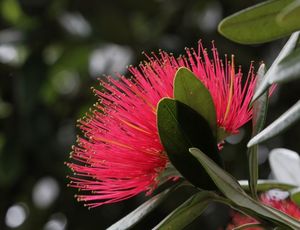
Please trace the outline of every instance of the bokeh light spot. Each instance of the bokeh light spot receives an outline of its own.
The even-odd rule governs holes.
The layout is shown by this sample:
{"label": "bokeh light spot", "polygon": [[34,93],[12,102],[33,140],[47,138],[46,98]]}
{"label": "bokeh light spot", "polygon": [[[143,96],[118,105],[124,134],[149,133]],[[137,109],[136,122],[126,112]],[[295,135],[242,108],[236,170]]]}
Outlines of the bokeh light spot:
{"label": "bokeh light spot", "polygon": [[52,215],[49,221],[45,225],[43,230],[63,230],[65,229],[67,224],[67,220],[66,216],[62,213],[56,213]]}
{"label": "bokeh light spot", "polygon": [[43,209],[48,207],[55,201],[59,194],[59,187],[58,182],[54,179],[50,177],[44,177],[39,180],[35,185],[33,189],[32,196],[33,201],[35,205],[39,208]]}
{"label": "bokeh light spot", "polygon": [[27,217],[26,207],[24,204],[20,203],[12,206],[8,209],[5,218],[5,223],[8,227],[12,228],[16,228],[22,225],[25,221]]}
{"label": "bokeh light spot", "polygon": [[80,81],[79,76],[77,72],[66,70],[64,70],[59,72],[52,78],[52,82],[55,90],[59,93],[65,95],[69,94],[76,93],[79,87]]}
{"label": "bokeh light spot", "polygon": [[96,77],[104,73],[108,74],[112,74],[116,72],[123,74],[124,73],[126,69],[125,67],[130,64],[133,58],[133,52],[130,48],[126,46],[122,46],[114,44],[107,44],[93,51],[90,57],[89,64],[89,71],[91,75],[91,76]]}

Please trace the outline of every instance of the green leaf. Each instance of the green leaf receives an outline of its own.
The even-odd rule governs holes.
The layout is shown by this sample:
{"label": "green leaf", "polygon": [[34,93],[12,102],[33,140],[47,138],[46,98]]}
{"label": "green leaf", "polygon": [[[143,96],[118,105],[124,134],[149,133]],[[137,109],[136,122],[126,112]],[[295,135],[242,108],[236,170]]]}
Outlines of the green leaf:
{"label": "green leaf", "polygon": [[299,18],[300,12],[300,1],[298,0],[296,0],[284,8],[277,16],[277,21],[279,25],[283,27],[285,26],[297,28],[300,28],[300,22]]}
{"label": "green leaf", "polygon": [[[267,113],[268,105],[268,91],[266,91],[260,98],[253,103],[253,109],[252,128],[252,135],[255,135],[261,131],[265,123]],[[255,90],[257,90],[260,86],[260,85],[263,81],[265,77],[265,64],[261,64],[258,70],[257,75]]]}
{"label": "green leaf", "polygon": [[292,151],[288,149],[280,148],[276,148],[271,151],[269,155],[269,160],[270,166],[272,170],[272,174],[277,181],[283,182],[299,186],[300,188],[300,177],[299,179],[300,171],[300,158],[297,152]]}
{"label": "green leaf", "polygon": [[177,71],[175,75],[174,84],[174,95],[175,99],[187,105],[196,111],[209,123],[213,133],[216,136],[217,125],[216,112],[213,100],[211,95],[207,88],[202,83],[190,70],[184,67],[180,67]]}
{"label": "green leaf", "polygon": [[300,189],[299,187],[290,191],[290,197],[292,201],[300,207]]}
{"label": "green leaf", "polygon": [[257,195],[257,183],[259,171],[258,170],[258,146],[256,145],[251,147],[250,147],[247,152],[248,157],[249,171],[249,187],[252,197],[256,199],[258,198]]}
{"label": "green leaf", "polygon": [[298,25],[290,25],[282,26],[278,25],[276,18],[278,13],[286,6],[293,2],[293,0],[271,0],[253,6],[240,11],[222,20],[219,25],[218,29],[221,34],[227,38],[238,43],[247,44],[255,44],[262,43],[274,40],[288,35],[300,28]]}
{"label": "green leaf", "polygon": [[215,189],[214,183],[207,176],[206,172],[190,154],[188,151],[189,148],[195,146],[209,153],[209,157],[213,159],[217,164],[221,165],[221,160],[218,152],[216,139],[213,135],[208,122],[198,113],[186,105],[178,101],[168,98],[164,98],[159,102],[157,112],[157,122],[160,139],[166,151],[171,162],[182,175],[195,186],[205,189]]}
{"label": "green leaf", "polygon": [[300,100],[288,110],[272,123],[249,141],[247,145],[249,147],[267,140],[277,135],[285,130],[290,126],[292,125],[300,119]]}
{"label": "green leaf", "polygon": [[197,193],[196,193],[171,213],[154,228],[154,229],[158,230],[168,230],[166,229],[179,230],[184,229],[187,225],[191,223],[204,212],[207,206],[213,201],[214,201],[218,200],[218,196],[215,193],[206,191],[201,191]]}
{"label": "green leaf", "polygon": [[160,193],[154,196],[147,201],[141,205],[136,209],[127,215],[111,226],[106,230],[114,230],[127,229],[134,226],[137,223],[153,210],[161,203],[165,200],[165,198],[169,195],[171,191],[175,191],[173,190],[178,186],[174,186],[171,188],[167,189]]}
{"label": "green leaf", "polygon": [[291,81],[300,78],[300,49],[296,49],[279,63],[278,67],[278,71],[277,74],[272,76],[272,78],[270,78],[270,83],[279,83]]}
{"label": "green leaf", "polygon": [[[254,136],[259,132],[260,132],[264,125],[266,117],[268,104],[268,91],[266,91],[260,98],[253,103],[253,107],[252,130],[252,136]],[[258,169],[258,146],[256,145],[249,148],[248,152],[249,174],[249,183],[250,191],[252,195],[253,198],[257,198],[257,191]],[[264,77],[265,71],[265,65],[261,64],[258,71],[257,75],[256,86],[255,88],[258,88]]]}
{"label": "green leaf", "polygon": [[[280,182],[276,180],[258,180],[257,183],[257,191],[262,192],[264,192],[273,189],[278,189],[286,191],[288,191],[297,187],[295,185],[282,182]],[[242,188],[247,191],[248,189],[249,191],[249,184],[247,180],[242,180],[238,181]]]}
{"label": "green leaf", "polygon": [[285,227],[287,229],[300,229],[300,222],[279,211],[264,205],[255,200],[248,196],[236,180],[228,173],[217,165],[200,150],[196,148],[189,148],[191,153],[205,169],[208,174],[212,179],[220,190],[224,195],[238,206],[246,213],[252,215],[256,215],[264,220],[269,221],[279,226]]}
{"label": "green leaf", "polygon": [[299,32],[294,32],[296,33],[293,33],[285,45],[282,49],[277,57],[265,75],[264,79],[260,84],[259,88],[256,89],[254,95],[252,99],[252,102],[259,98],[269,87],[272,83],[272,77],[276,75],[278,71],[278,64],[286,57],[296,48],[299,37]]}

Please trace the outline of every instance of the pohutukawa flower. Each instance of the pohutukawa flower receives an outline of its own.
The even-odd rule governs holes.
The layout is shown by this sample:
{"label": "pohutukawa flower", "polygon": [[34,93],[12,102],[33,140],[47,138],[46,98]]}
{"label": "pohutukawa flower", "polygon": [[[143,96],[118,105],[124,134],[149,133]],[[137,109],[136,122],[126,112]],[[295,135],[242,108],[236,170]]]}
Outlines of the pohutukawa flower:
{"label": "pohutukawa flower", "polygon": [[[279,199],[278,197],[270,196],[267,192],[266,194],[262,194],[260,197],[261,202],[266,205],[274,208],[300,221],[300,208],[294,203],[289,199]],[[232,230],[236,227],[247,224],[252,224],[259,223],[258,221],[251,217],[242,214],[235,211],[232,217],[232,222],[228,225],[226,229],[228,230]],[[264,228],[258,227],[253,227],[249,228],[246,229],[250,230],[261,230]]]}
{"label": "pohutukawa flower", "polygon": [[138,68],[130,66],[128,69],[132,75],[130,79],[120,75],[118,80],[111,77],[99,80],[103,90],[92,89],[100,101],[93,108],[91,112],[78,123],[85,137],[79,137],[71,155],[72,162],[67,165],[75,172],[71,179],[70,186],[81,190],[81,194],[77,196],[78,200],[83,201],[90,207],[94,207],[109,203],[117,202],[134,196],[142,192],[150,194],[159,182],[158,178],[165,169],[168,162],[168,159],[160,142],[156,122],[156,111],[158,102],[164,97],[173,97],[173,82],[176,71],[181,67],[187,67],[198,77],[211,93],[216,110],[218,127],[231,134],[237,133],[241,126],[251,119],[252,111],[249,104],[253,95],[255,80],[252,64],[243,85],[241,67],[235,72],[233,57],[231,62],[225,57],[225,61],[220,60],[217,51],[213,44],[212,52],[213,56],[212,61],[207,52],[199,41],[197,52],[193,49],[186,49],[186,57],[176,58],[172,55],[162,51],[157,55],[146,56],[147,60],[140,64]]}

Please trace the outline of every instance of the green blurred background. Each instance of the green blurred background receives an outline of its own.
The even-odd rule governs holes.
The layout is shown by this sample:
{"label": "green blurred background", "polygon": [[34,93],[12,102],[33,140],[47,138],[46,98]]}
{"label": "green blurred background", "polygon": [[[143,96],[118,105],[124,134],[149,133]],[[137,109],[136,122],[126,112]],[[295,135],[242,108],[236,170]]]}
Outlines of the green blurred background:
{"label": "green blurred background", "polygon": [[[259,1],[146,0],[87,0],[0,0],[0,229],[37,230],[62,230],[105,229],[140,204],[146,199],[144,194],[126,201],[89,210],[74,199],[75,190],[67,187],[66,175],[70,173],[64,164],[79,132],[76,128],[76,120],[82,116],[96,100],[89,87],[98,85],[97,78],[105,74],[121,73],[126,74],[126,65],[137,64],[144,59],[142,51],[150,52],[162,49],[177,55],[184,52],[184,47],[196,47],[199,39],[210,49],[210,40],[215,40],[221,55],[235,53],[236,63],[242,65],[245,75],[251,60],[255,61],[256,70],[262,59],[268,66],[275,57],[285,40],[254,46],[246,46],[233,43],[220,36],[217,32],[217,24],[222,18]],[[225,167],[239,179],[247,179],[246,144],[250,134],[250,123],[237,136],[227,139],[232,145],[226,144],[221,154],[225,161]],[[267,155],[270,149],[277,147],[286,147],[296,151],[300,151],[299,132],[299,125],[282,135],[267,142],[260,147],[261,178],[270,177]],[[278,88],[272,98],[267,123],[272,121],[297,100],[298,88],[297,81]],[[175,207],[188,197],[194,191],[180,189],[134,229],[150,229]],[[229,219],[229,212],[227,208],[212,204],[204,215],[192,224],[188,229],[217,229],[225,225]]]}

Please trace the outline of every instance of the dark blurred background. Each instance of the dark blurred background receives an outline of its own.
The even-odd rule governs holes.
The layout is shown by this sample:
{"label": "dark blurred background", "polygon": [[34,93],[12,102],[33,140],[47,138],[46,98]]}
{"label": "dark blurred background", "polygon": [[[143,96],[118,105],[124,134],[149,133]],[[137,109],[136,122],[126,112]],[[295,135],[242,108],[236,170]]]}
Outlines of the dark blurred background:
{"label": "dark blurred background", "polygon": [[[137,64],[144,59],[142,51],[150,52],[162,49],[177,55],[184,52],[184,47],[196,47],[198,39],[202,39],[205,46],[210,48],[210,41],[214,39],[221,55],[235,53],[237,64],[241,64],[246,74],[251,60],[255,61],[256,70],[262,59],[268,65],[273,61],[285,40],[254,46],[245,46],[230,42],[217,33],[218,22],[224,17],[259,1],[255,1],[147,0],[87,0],[0,0],[0,229],[37,230],[62,230],[105,229],[143,202],[146,198],[144,194],[126,201],[89,210],[74,199],[75,190],[67,187],[66,175],[71,173],[64,164],[79,132],[76,128],[76,120],[81,117],[96,100],[89,87],[97,85],[97,77],[116,72],[126,74],[126,65]],[[225,161],[226,168],[239,179],[247,179],[246,143],[250,136],[250,123],[241,130],[239,135],[229,138],[221,154]],[[261,178],[268,178],[270,173],[267,158],[268,151],[275,147],[286,147],[296,151],[300,151],[299,126],[291,129],[284,134],[267,142],[260,147]],[[267,124],[272,121],[297,100],[298,88],[297,81],[279,88],[272,97]],[[194,191],[180,189],[134,229],[150,229],[172,210],[188,197]],[[228,208],[212,205],[205,214],[191,225],[188,229],[217,229],[225,225],[229,219]]]}

